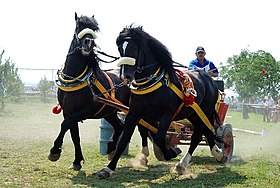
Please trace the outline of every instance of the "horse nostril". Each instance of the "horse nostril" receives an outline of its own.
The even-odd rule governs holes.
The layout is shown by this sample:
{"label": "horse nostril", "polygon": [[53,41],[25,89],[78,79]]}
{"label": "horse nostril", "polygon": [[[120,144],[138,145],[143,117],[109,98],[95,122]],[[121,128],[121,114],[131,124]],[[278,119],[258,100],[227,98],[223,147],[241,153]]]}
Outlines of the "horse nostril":
{"label": "horse nostril", "polygon": [[86,45],[91,41],[89,39],[85,39],[84,44]]}
{"label": "horse nostril", "polygon": [[89,38],[86,38],[84,41],[84,45],[92,46],[91,45],[93,44],[94,40]]}

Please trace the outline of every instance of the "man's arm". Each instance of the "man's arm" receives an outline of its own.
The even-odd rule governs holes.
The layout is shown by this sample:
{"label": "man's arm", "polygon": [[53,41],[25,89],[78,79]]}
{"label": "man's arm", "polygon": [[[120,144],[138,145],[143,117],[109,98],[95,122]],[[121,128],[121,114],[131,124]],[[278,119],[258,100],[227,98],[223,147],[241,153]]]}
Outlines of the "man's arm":
{"label": "man's arm", "polygon": [[195,63],[193,59],[189,64],[189,67],[188,67],[190,70],[198,68],[197,67]]}
{"label": "man's arm", "polygon": [[210,70],[207,72],[213,77],[218,77],[219,75],[218,69],[216,67],[213,62],[210,62]]}

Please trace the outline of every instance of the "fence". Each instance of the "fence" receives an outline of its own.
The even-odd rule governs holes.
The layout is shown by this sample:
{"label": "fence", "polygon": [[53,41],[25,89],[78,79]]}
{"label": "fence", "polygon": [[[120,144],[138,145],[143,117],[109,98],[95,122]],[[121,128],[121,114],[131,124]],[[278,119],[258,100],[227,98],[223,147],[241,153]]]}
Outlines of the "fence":
{"label": "fence", "polygon": [[270,122],[279,123],[280,121],[280,105],[266,106],[262,104],[251,104],[245,103],[243,106],[243,111],[244,113],[244,108],[250,112],[257,113],[255,114],[260,114],[264,116],[264,121],[266,122]]}
{"label": "fence", "polygon": [[25,85],[36,85],[40,82],[41,78],[42,80],[45,76],[47,80],[51,81],[55,81],[56,77],[56,75],[57,69],[48,69],[30,68],[18,68],[18,72],[21,78],[21,79]]}

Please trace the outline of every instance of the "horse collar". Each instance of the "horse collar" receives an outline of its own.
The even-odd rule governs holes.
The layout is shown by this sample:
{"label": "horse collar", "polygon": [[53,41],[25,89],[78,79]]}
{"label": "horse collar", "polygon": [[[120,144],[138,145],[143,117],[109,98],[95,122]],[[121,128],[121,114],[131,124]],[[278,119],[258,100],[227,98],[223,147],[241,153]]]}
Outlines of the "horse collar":
{"label": "horse collar", "polygon": [[[167,75],[166,77],[165,69],[159,67],[157,71],[153,74],[148,77],[144,78],[146,80],[142,82],[132,81],[132,83],[130,87],[132,93],[142,95],[142,94],[146,94],[156,90],[157,89],[163,85],[166,85],[168,82]],[[166,79],[163,79],[164,78]]]}
{"label": "horse collar", "polygon": [[56,80],[56,85],[57,83],[58,88],[64,91],[76,91],[81,89],[87,86],[86,80],[93,74],[93,68],[88,69],[88,65],[83,72],[82,74],[77,77],[73,77],[62,72],[62,70],[58,70],[57,74],[58,76],[58,80]]}

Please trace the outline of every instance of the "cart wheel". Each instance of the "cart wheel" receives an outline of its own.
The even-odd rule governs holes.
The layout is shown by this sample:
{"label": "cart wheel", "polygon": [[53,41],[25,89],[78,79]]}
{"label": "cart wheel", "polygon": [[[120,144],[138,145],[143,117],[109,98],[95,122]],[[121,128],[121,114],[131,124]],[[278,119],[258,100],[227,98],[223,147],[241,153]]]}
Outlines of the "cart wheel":
{"label": "cart wheel", "polygon": [[228,158],[227,161],[228,162],[232,159],[234,146],[234,141],[232,131],[232,126],[231,124],[227,124],[222,126],[222,138],[224,141],[224,143],[217,143],[217,144],[222,150],[222,151],[226,153]]}

